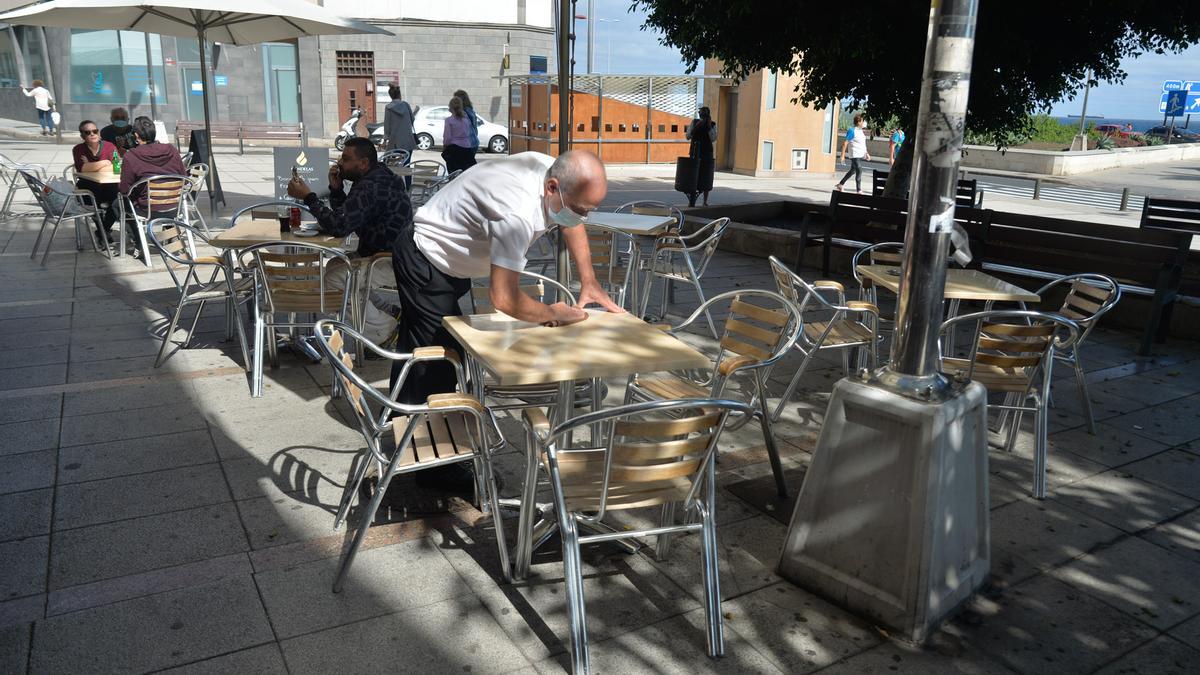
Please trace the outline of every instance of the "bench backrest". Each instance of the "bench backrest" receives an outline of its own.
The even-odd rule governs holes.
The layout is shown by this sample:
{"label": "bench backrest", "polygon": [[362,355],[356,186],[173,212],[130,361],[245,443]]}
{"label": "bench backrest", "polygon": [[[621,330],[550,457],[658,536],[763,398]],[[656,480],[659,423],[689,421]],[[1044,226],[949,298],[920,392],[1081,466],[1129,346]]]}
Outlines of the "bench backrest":
{"label": "bench backrest", "polygon": [[1200,202],[1149,197],[1146,196],[1141,217],[1140,228],[1148,228],[1188,233],[1195,235],[1200,235]]}
{"label": "bench backrest", "polygon": [[[956,193],[956,205],[960,207],[975,207],[977,203],[978,186],[976,179],[958,179]],[[872,170],[872,196],[882,196],[889,176],[889,171]]]}
{"label": "bench backrest", "polygon": [[[835,192],[831,196],[829,216],[833,224],[834,236],[865,244],[904,240],[908,206],[907,201],[902,199]],[[992,215],[992,211],[961,206],[956,206],[955,211],[955,221],[967,231],[972,254],[972,267],[977,267],[984,257]]]}

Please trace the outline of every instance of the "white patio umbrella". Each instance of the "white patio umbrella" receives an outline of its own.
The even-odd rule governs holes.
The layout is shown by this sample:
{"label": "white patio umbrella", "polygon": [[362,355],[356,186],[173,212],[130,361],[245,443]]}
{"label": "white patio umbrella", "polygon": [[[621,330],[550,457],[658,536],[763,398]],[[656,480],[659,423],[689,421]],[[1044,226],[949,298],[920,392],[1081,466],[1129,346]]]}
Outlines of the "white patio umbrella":
{"label": "white patio umbrella", "polygon": [[130,30],[179,37],[197,37],[199,44],[205,126],[210,140],[210,162],[209,185],[210,200],[214,200],[213,187],[216,171],[211,145],[211,134],[205,42],[209,40],[236,45],[244,45],[287,40],[308,36],[344,34],[392,34],[370,24],[338,16],[321,6],[302,0],[49,0],[1,14],[0,21],[12,24],[72,28]]}

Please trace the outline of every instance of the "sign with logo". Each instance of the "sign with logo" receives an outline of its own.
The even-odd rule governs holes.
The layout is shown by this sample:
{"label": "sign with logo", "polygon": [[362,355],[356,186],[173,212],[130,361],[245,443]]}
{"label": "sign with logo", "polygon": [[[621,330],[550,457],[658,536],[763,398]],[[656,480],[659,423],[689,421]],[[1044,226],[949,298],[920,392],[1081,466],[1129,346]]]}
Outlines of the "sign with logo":
{"label": "sign with logo", "polygon": [[287,186],[292,177],[293,165],[298,175],[315,191],[323,191],[328,180],[329,160],[329,149],[314,147],[274,147],[274,158],[275,199],[288,199]]}
{"label": "sign with logo", "polygon": [[228,86],[228,77],[225,75],[215,75],[214,77],[215,85],[219,87],[224,87]]}
{"label": "sign with logo", "polygon": [[190,86],[190,91],[191,95],[195,95],[199,96],[203,95],[203,85],[202,81],[191,81]]}
{"label": "sign with logo", "polygon": [[399,85],[400,81],[400,71],[392,69],[376,69],[375,74],[376,88],[375,92],[376,96],[376,101],[380,103],[387,103],[391,101],[390,95],[388,90],[391,85]]}

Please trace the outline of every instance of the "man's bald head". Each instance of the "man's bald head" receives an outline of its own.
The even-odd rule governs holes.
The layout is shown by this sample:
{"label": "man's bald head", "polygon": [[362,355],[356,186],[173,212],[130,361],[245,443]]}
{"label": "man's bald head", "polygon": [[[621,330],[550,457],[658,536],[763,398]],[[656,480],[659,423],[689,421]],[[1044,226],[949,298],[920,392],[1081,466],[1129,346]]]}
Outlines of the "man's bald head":
{"label": "man's bald head", "polygon": [[547,192],[561,191],[566,194],[566,203],[579,213],[586,213],[597,208],[604,199],[607,192],[607,177],[603,162],[594,154],[584,150],[571,150],[557,157],[547,173]]}

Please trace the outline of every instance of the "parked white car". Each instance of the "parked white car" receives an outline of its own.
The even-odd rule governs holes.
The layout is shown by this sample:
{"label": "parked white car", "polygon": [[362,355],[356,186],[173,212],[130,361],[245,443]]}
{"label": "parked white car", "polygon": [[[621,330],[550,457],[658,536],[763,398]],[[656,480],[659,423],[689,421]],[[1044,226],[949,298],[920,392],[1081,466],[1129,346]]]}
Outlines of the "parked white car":
{"label": "parked white car", "polygon": [[[420,107],[414,118],[414,129],[418,149],[428,150],[441,145],[445,119],[450,115],[449,107],[445,106]],[[487,121],[477,113],[480,144],[485,151],[493,153],[506,153],[509,147],[508,130],[503,126]]]}

